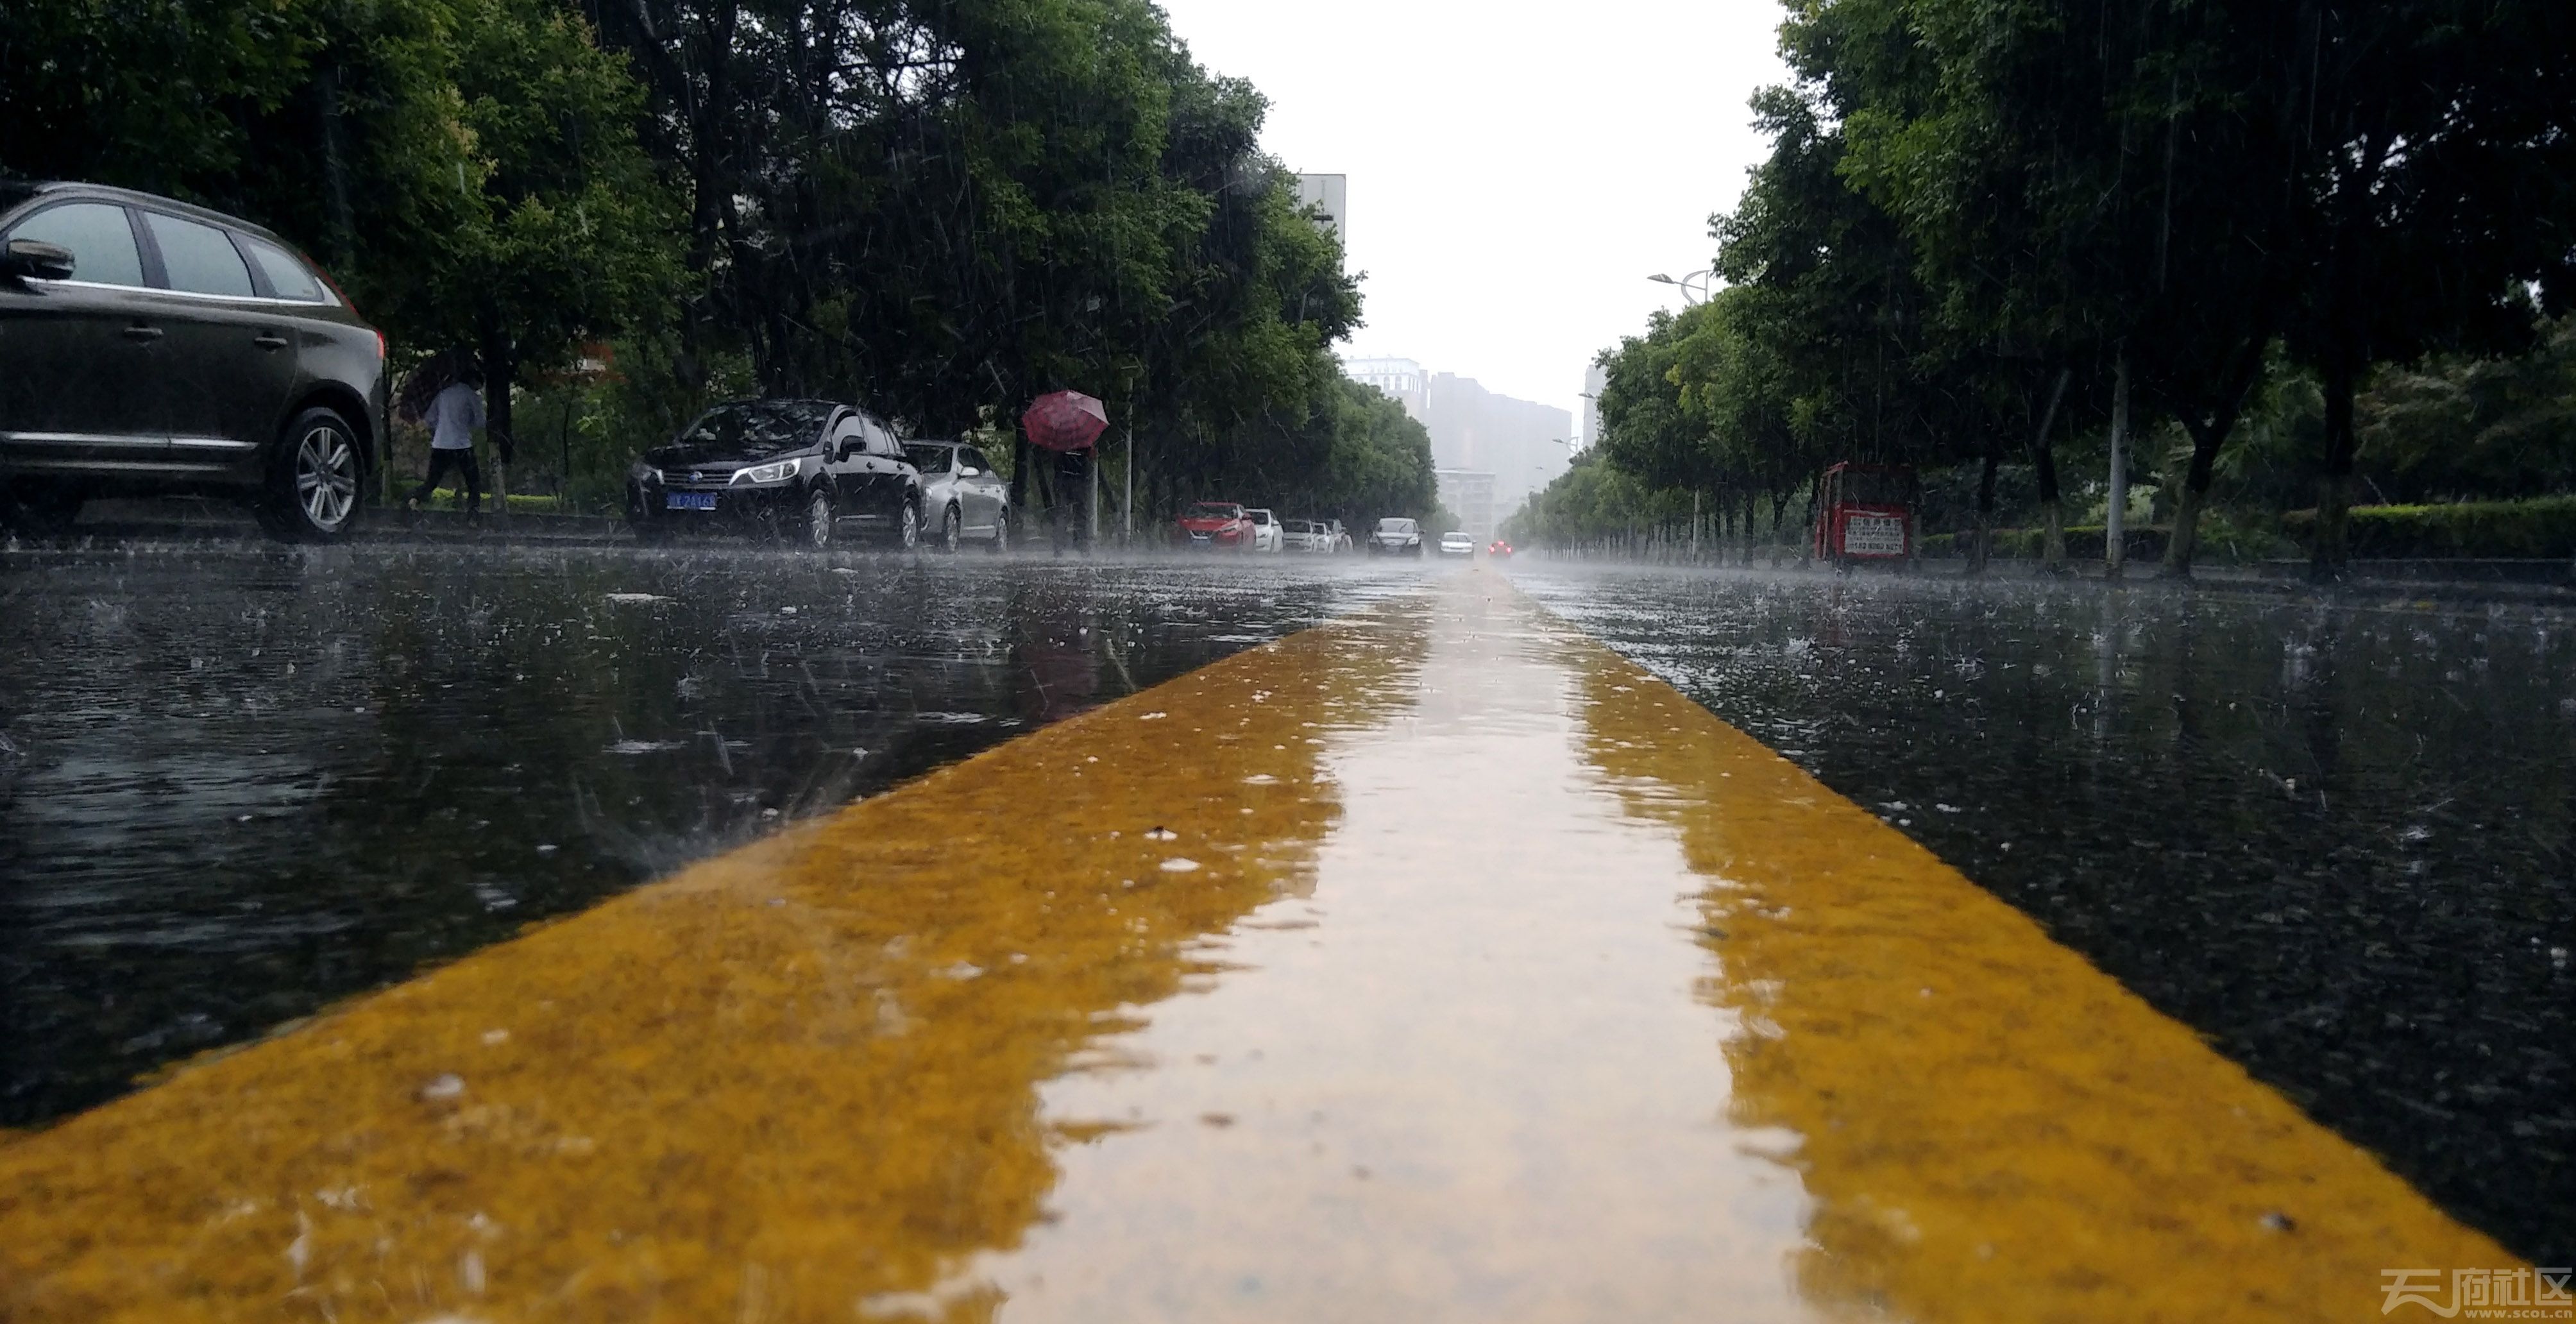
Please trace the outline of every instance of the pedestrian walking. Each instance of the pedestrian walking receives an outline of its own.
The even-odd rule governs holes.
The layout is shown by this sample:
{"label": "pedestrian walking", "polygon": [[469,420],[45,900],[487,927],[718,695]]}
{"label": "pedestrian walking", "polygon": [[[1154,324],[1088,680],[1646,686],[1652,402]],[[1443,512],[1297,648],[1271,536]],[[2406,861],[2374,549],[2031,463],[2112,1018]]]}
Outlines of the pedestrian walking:
{"label": "pedestrian walking", "polygon": [[473,431],[484,428],[486,419],[481,393],[482,378],[479,369],[469,364],[459,367],[452,380],[432,398],[425,412],[432,429],[431,455],[426,478],[407,500],[406,506],[415,512],[431,499],[440,482],[451,469],[460,473],[465,484],[468,521],[479,522],[482,497],[481,473],[473,449]]}

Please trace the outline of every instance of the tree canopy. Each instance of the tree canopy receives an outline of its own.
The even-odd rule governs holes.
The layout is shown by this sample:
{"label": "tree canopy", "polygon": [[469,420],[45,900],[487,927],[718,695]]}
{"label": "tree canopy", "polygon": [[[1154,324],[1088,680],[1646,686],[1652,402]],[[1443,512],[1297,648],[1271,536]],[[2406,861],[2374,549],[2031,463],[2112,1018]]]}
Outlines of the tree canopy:
{"label": "tree canopy", "polygon": [[[1711,222],[1724,291],[1604,356],[1638,383],[1661,372],[1671,393],[1604,416],[1605,455],[1651,485],[1719,486],[1764,462],[1806,474],[1833,458],[1986,464],[2029,449],[2053,509],[2052,432],[2101,422],[2118,378],[2136,382],[2132,437],[2168,420],[2190,441],[2168,486],[2176,509],[2166,568],[2188,574],[2201,507],[2227,448],[2271,372],[2305,370],[2322,382],[2321,503],[2333,516],[2353,459],[2353,398],[2374,364],[2410,365],[2435,352],[2493,355],[2524,350],[2576,289],[2576,168],[2576,14],[2545,2],[2169,0],[2113,10],[2017,0],[1793,0],[1781,40],[1794,81],[1756,95],[1752,110],[1773,144],[1734,211]],[[1681,417],[1709,435],[1677,441]]]}

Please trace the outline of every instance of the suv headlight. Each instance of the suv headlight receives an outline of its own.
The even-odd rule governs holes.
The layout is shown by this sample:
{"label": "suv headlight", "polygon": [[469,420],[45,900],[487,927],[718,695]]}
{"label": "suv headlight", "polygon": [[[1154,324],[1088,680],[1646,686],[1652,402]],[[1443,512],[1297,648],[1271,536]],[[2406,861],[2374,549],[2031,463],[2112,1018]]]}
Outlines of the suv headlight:
{"label": "suv headlight", "polygon": [[639,481],[649,481],[657,484],[663,482],[663,476],[660,470],[639,458],[630,466],[629,477]]}
{"label": "suv headlight", "polygon": [[801,459],[790,459],[747,468],[737,471],[730,482],[737,484],[764,484],[780,482],[793,478],[799,471],[802,463]]}

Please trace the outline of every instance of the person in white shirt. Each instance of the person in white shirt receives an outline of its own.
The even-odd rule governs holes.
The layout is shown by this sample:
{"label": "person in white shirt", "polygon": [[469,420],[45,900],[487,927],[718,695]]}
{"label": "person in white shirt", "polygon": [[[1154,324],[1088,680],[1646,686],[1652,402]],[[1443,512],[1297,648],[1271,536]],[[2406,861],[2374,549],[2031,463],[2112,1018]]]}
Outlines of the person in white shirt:
{"label": "person in white shirt", "polygon": [[460,368],[456,378],[433,398],[426,414],[432,429],[431,457],[427,476],[405,503],[415,512],[428,500],[451,468],[460,472],[466,486],[468,519],[479,519],[482,497],[480,470],[473,449],[473,432],[485,426],[486,418],[481,393],[482,377],[474,367]]}

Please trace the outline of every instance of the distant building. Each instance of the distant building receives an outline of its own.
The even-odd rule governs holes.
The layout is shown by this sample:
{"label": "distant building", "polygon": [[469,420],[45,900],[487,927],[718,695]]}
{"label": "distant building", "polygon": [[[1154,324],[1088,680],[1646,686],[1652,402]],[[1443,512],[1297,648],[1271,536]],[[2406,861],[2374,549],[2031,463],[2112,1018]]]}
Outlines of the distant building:
{"label": "distant building", "polygon": [[1400,358],[1355,358],[1344,361],[1345,374],[1353,380],[1372,386],[1400,402],[1408,415],[1418,421],[1424,420],[1428,399],[1427,390],[1428,378],[1418,361]]}
{"label": "distant building", "polygon": [[1474,379],[1445,373],[1429,376],[1424,423],[1432,439],[1435,467],[1492,474],[1494,509],[1498,516],[1516,510],[1530,493],[1542,488],[1568,465],[1574,435],[1572,414],[1564,409],[1490,392]]}
{"label": "distant building", "polygon": [[[1506,515],[1567,468],[1575,438],[1573,415],[1563,409],[1493,393],[1472,378],[1425,371],[1417,361],[1389,356],[1346,359],[1344,373],[1395,398],[1430,434],[1435,468],[1482,475],[1490,482],[1494,516]],[[1464,517],[1467,512],[1453,503],[1448,508]]]}
{"label": "distant building", "polygon": [[1320,213],[1324,227],[1347,247],[1347,176],[1343,174],[1300,174],[1296,177],[1298,198],[1301,207],[1313,207]]}
{"label": "distant building", "polygon": [[1492,473],[1443,468],[1436,471],[1439,503],[1459,518],[1458,528],[1466,532],[1480,545],[1493,540],[1497,524],[1496,494],[1496,475]]}

